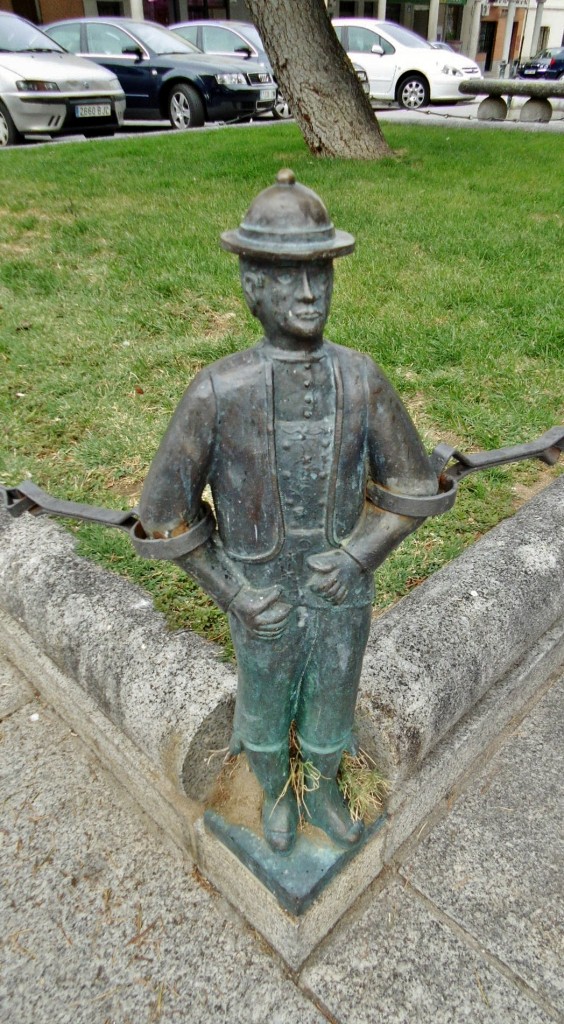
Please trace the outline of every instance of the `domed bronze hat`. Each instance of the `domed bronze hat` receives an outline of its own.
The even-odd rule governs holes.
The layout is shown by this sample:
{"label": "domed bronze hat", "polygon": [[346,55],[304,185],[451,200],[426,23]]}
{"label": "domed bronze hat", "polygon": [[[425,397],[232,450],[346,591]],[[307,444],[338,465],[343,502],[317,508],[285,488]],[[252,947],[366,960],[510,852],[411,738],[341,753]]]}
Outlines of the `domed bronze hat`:
{"label": "domed bronze hat", "polygon": [[224,232],[221,236],[221,245],[225,249],[243,256],[262,258],[270,261],[331,259],[354,251],[355,239],[350,233],[335,230],[324,205],[316,193],[297,182],[293,171],[285,169],[279,171],[276,177],[276,184],[264,190],[254,199],[238,229]]}

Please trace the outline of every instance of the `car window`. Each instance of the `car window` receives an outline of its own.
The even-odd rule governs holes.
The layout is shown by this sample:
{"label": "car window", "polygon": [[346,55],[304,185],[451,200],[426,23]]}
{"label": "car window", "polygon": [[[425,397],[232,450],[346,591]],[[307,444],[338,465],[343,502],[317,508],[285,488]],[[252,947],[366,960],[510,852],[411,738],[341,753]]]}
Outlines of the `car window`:
{"label": "car window", "polygon": [[101,23],[89,23],[86,29],[87,35],[88,49],[89,53],[105,55],[121,55],[123,51],[124,47],[130,47],[135,45],[131,37],[120,29],[114,26]]}
{"label": "car window", "polygon": [[383,39],[380,35],[372,31],[362,27],[348,25],[348,50],[351,52],[371,53],[374,45],[381,46],[385,54],[395,53],[393,46],[388,41]]}
{"label": "car window", "polygon": [[54,51],[59,51],[61,47],[49,37],[30,24],[13,15],[0,15],[0,50],[5,52]]}
{"label": "car window", "polygon": [[81,52],[80,30],[80,24],[68,24],[53,27],[49,29],[49,36],[54,39],[63,47],[67,50],[73,53],[77,53]]}
{"label": "car window", "polygon": [[344,27],[342,26],[333,25],[334,30],[337,37],[342,44],[343,39]]}
{"label": "car window", "polygon": [[203,46],[204,52],[235,53],[245,47],[252,49],[249,43],[237,34],[227,29],[220,27],[207,26],[202,28]]}
{"label": "car window", "polygon": [[184,54],[198,52],[198,48],[172,31],[156,24],[144,21],[131,23],[131,31],[140,41],[157,55],[172,54]]}
{"label": "car window", "polygon": [[180,27],[175,27],[171,30],[182,36],[182,38],[190,42],[195,45],[197,44],[197,27],[187,26],[178,26]]}

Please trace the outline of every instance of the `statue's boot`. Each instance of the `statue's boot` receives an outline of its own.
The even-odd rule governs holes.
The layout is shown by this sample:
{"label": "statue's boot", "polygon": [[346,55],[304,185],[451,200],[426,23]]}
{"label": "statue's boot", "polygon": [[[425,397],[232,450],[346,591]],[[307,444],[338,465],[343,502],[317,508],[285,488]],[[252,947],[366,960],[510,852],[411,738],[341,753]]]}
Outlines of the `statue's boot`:
{"label": "statue's boot", "polygon": [[310,750],[302,743],[301,750],[302,760],[311,762],[320,773],[319,786],[306,793],[305,800],[309,821],[322,830],[339,846],[347,848],[354,846],[359,840],[364,830],[363,821],[352,821],[349,808],[338,787],[336,780],[342,754],[341,750],[327,754],[323,754]]}
{"label": "statue's boot", "polygon": [[289,762],[288,747],[286,743],[278,752],[262,752],[245,749],[247,759],[263,790],[264,796],[262,812],[262,822],[264,837],[273,851],[284,855],[290,852],[295,842],[299,816],[297,803],[294,792],[288,781],[289,775]]}

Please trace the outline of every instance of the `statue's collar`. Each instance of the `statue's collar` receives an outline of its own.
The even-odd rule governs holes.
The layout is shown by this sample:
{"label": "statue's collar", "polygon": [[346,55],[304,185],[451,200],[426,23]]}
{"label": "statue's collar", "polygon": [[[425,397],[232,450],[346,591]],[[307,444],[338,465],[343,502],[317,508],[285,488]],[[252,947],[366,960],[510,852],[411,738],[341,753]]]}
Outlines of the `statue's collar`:
{"label": "statue's collar", "polygon": [[306,349],[302,349],[294,351],[280,348],[263,339],[259,345],[262,355],[273,360],[287,362],[308,363],[317,362],[327,357],[327,348],[324,343],[312,350]]}

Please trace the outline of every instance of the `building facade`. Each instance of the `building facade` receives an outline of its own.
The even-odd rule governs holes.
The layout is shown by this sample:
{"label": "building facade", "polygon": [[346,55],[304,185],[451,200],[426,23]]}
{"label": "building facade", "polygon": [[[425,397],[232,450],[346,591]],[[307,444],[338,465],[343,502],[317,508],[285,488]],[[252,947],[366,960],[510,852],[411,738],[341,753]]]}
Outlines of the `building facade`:
{"label": "building facade", "polygon": [[[564,46],[564,0],[462,0],[414,2],[403,0],[326,0],[330,16],[349,16],[388,19],[410,28],[425,38],[446,42],[455,49],[477,60],[484,72],[496,76],[509,70],[507,66],[515,63],[548,46]],[[184,20],[204,18],[215,18],[247,21],[251,20],[245,0],[0,0],[0,10],[11,11],[38,24],[45,24],[59,19],[86,16],[123,16],[156,21],[165,25]]]}

